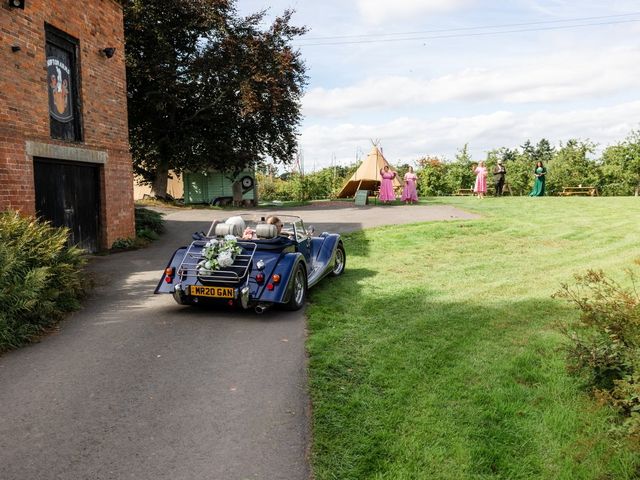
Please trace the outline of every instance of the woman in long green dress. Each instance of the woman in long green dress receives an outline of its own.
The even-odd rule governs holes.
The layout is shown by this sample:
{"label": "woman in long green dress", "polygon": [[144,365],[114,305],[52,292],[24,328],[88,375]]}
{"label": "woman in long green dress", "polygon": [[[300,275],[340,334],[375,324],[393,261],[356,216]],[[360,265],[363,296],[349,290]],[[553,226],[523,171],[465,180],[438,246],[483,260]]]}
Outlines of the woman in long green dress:
{"label": "woman in long green dress", "polygon": [[545,190],[545,185],[546,169],[541,161],[537,161],[534,172],[536,179],[532,190],[529,196],[544,196]]}

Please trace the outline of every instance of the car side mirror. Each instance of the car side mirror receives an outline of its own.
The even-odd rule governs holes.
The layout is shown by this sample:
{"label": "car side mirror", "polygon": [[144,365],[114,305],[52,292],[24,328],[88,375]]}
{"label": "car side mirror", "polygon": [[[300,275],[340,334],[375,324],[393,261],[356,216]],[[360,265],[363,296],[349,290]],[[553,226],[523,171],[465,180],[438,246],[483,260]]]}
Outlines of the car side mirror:
{"label": "car side mirror", "polygon": [[307,234],[308,232],[309,236],[312,236],[314,234],[315,230],[316,229],[312,226],[309,226],[307,229]]}

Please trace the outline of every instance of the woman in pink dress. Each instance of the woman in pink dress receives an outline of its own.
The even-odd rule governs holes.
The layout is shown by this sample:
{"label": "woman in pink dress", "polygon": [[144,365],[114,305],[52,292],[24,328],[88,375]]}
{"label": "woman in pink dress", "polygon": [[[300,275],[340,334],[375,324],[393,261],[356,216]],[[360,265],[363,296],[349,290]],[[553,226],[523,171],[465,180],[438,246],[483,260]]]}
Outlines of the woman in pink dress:
{"label": "woman in pink dress", "polygon": [[402,195],[401,200],[408,204],[409,203],[413,203],[418,201],[417,190],[417,176],[414,172],[412,167],[410,166],[408,172],[404,176],[404,186]]}
{"label": "woman in pink dress", "polygon": [[474,170],[474,172],[476,175],[476,179],[474,187],[474,191],[477,195],[478,198],[482,199],[487,190],[487,169],[484,162],[480,161],[478,165]]}
{"label": "woman in pink dress", "polygon": [[395,171],[390,170],[388,165],[385,165],[380,171],[381,178],[381,183],[379,193],[379,199],[384,203],[395,200],[395,195],[393,185],[393,180],[397,175]]}

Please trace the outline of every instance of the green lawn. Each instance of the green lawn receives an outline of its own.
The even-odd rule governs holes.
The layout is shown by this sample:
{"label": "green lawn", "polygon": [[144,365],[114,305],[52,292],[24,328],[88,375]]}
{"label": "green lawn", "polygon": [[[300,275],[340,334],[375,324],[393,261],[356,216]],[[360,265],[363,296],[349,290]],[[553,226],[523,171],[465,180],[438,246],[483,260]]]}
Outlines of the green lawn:
{"label": "green lawn", "polygon": [[313,405],[313,432],[312,463],[317,479],[615,479],[640,478],[640,456],[609,432],[613,416],[608,409],[598,407],[576,379],[567,374],[557,324],[578,316],[568,304],[551,298],[562,282],[571,282],[573,273],[599,267],[624,281],[623,269],[640,255],[640,198],[459,198],[434,199],[427,203],[444,203],[483,214],[481,220],[436,222],[373,229],[345,236],[347,271],[335,281],[325,282],[311,292],[309,315],[310,386]]}

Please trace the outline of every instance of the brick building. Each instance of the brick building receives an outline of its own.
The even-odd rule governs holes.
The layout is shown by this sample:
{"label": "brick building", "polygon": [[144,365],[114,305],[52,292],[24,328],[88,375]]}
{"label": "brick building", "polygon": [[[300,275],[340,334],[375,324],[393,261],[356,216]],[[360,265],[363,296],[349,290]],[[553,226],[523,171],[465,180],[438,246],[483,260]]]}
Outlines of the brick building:
{"label": "brick building", "polygon": [[13,209],[50,220],[55,226],[67,225],[71,232],[71,241],[91,251],[109,248],[116,239],[134,236],[133,176],[128,137],[123,21],[121,4],[114,0],[0,0],[0,210]]}

